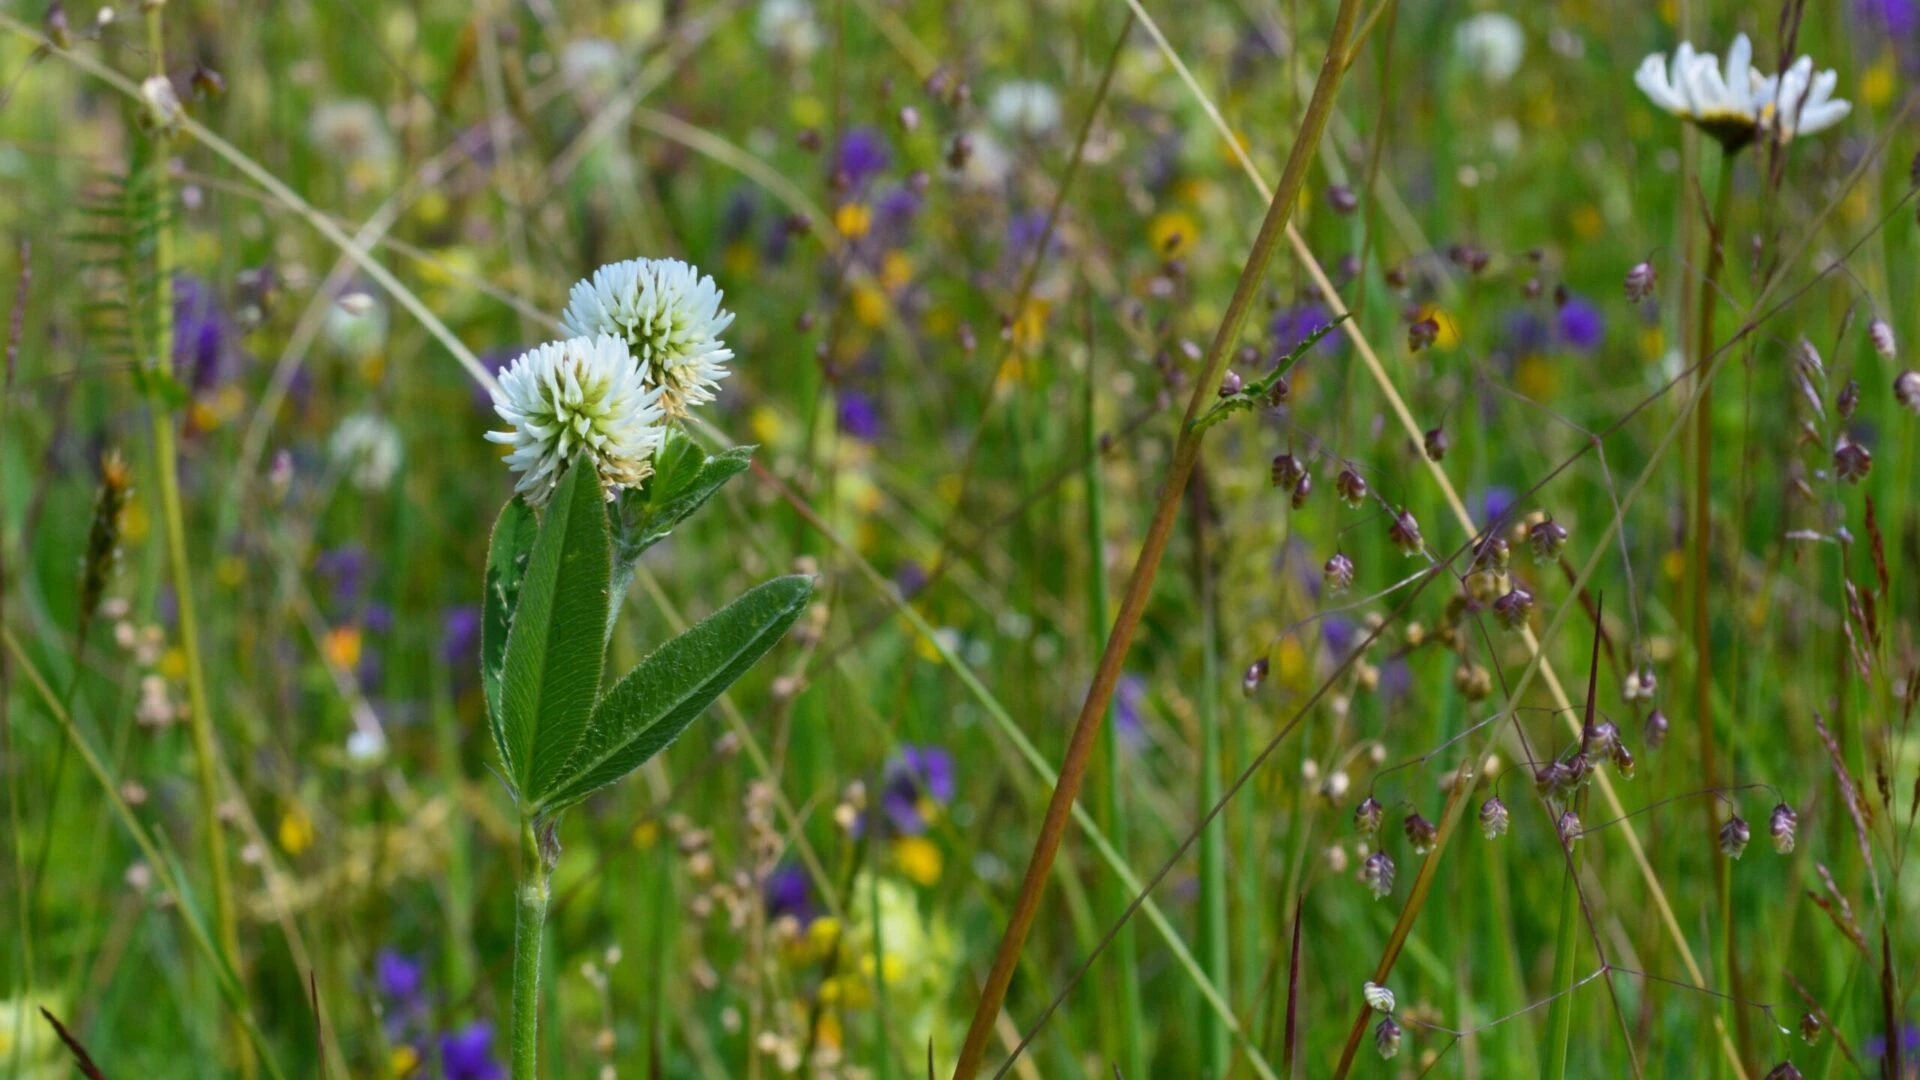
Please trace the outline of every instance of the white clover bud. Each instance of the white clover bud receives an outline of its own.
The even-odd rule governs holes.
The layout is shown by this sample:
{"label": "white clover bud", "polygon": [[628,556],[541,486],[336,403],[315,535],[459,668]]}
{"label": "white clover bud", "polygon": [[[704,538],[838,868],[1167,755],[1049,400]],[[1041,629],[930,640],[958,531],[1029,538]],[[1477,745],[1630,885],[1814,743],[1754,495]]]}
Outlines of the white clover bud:
{"label": "white clover bud", "polygon": [[638,485],[652,473],[652,456],[664,440],[662,390],[648,385],[646,363],[637,361],[621,338],[603,335],[544,344],[520,356],[501,376],[494,398],[495,410],[514,430],[487,433],[488,440],[513,446],[506,463],[521,476],[516,488],[533,506],[544,505],[573,456],[587,455],[609,500],[624,488]]}

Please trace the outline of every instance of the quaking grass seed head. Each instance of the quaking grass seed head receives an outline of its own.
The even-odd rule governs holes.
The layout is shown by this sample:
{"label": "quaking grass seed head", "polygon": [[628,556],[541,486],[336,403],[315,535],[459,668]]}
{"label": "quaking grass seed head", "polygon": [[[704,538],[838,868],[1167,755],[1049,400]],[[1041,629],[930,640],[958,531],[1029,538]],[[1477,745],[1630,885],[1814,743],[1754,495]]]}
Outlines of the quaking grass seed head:
{"label": "quaking grass seed head", "polygon": [[1833,452],[1833,462],[1836,474],[1843,481],[1856,485],[1869,474],[1872,466],[1872,456],[1866,447],[1844,436]]}
{"label": "quaking grass seed head", "polygon": [[1255,694],[1268,676],[1270,665],[1267,657],[1263,656],[1250,663],[1243,674],[1242,683],[1242,690],[1244,695],[1250,698]]}
{"label": "quaking grass seed head", "polygon": [[1292,490],[1301,478],[1306,475],[1305,466],[1289,452],[1284,452],[1273,457],[1270,469],[1270,477],[1273,488]]}
{"label": "quaking grass seed head", "polygon": [[1423,856],[1432,851],[1437,841],[1437,827],[1416,811],[1406,817],[1403,823],[1403,830],[1411,848],[1416,855]]}
{"label": "quaking grass seed head", "polygon": [[1895,379],[1893,385],[1894,396],[1898,403],[1911,412],[1920,415],[1920,371],[1907,370],[1900,373]]}
{"label": "quaking grass seed head", "polygon": [[1454,686],[1469,702],[1476,703],[1483,701],[1490,696],[1492,689],[1491,672],[1480,664],[1464,663],[1456,667],[1454,674]]}
{"label": "quaking grass seed head", "polygon": [[1335,483],[1336,494],[1344,504],[1351,508],[1358,508],[1366,501],[1369,491],[1366,481],[1352,467],[1344,467],[1337,476]]}
{"label": "quaking grass seed head", "polygon": [[1774,849],[1781,854],[1789,854],[1794,850],[1798,820],[1796,812],[1789,806],[1783,802],[1774,807],[1769,817],[1769,834]]}
{"label": "quaking grass seed head", "polygon": [[1355,808],[1354,823],[1357,832],[1364,837],[1372,837],[1376,835],[1383,819],[1384,809],[1381,803],[1370,794]]}
{"label": "quaking grass seed head", "polygon": [[1312,490],[1312,478],[1309,472],[1303,471],[1294,485],[1290,497],[1290,506],[1296,510],[1303,508],[1307,502]]}
{"label": "quaking grass seed head", "polygon": [[1658,286],[1658,276],[1655,268],[1649,261],[1643,261],[1630,268],[1625,277],[1625,292],[1628,299],[1636,303],[1643,301],[1653,295]]}
{"label": "quaking grass seed head", "polygon": [[1812,1012],[1803,1012],[1798,1025],[1800,1034],[1803,1040],[1810,1045],[1816,1043],[1823,1031],[1824,1026],[1819,1016]]}
{"label": "quaking grass seed head", "polygon": [[1648,715],[1643,726],[1643,740],[1648,748],[1657,749],[1664,743],[1669,731],[1670,723],[1663,711],[1655,707]]}
{"label": "quaking grass seed head", "polygon": [[1402,1030],[1395,1022],[1391,1016],[1384,1016],[1374,1030],[1374,1044],[1377,1051],[1383,1059],[1391,1059],[1400,1051],[1403,1035]]}
{"label": "quaking grass seed head", "polygon": [[1884,320],[1876,317],[1870,321],[1867,332],[1868,338],[1877,354],[1886,359],[1893,359],[1897,352],[1895,335],[1890,325]]}
{"label": "quaking grass seed head", "polygon": [[1537,564],[1548,564],[1558,560],[1569,539],[1569,531],[1550,517],[1532,524],[1528,533],[1529,546],[1534,560]]}
{"label": "quaking grass seed head", "polygon": [[1772,1068],[1766,1075],[1765,1080],[1802,1080],[1802,1073],[1789,1061],[1783,1061]]}
{"label": "quaking grass seed head", "polygon": [[1411,557],[1419,555],[1424,549],[1424,541],[1417,520],[1407,509],[1403,508],[1397,511],[1389,528],[1389,539],[1404,555]]}
{"label": "quaking grass seed head", "polygon": [[1323,566],[1322,577],[1324,587],[1330,595],[1336,596],[1346,593],[1352,584],[1355,571],[1352,561],[1343,553],[1336,552]]}
{"label": "quaking grass seed head", "polygon": [[1488,839],[1496,839],[1506,834],[1510,824],[1510,814],[1506,806],[1498,796],[1494,795],[1483,801],[1479,811],[1479,819],[1484,837]]}
{"label": "quaking grass seed head", "polygon": [[1382,899],[1393,891],[1395,868],[1392,859],[1384,852],[1375,852],[1368,857],[1362,867],[1360,878],[1376,899]]}
{"label": "quaking grass seed head", "polygon": [[1517,586],[1495,600],[1493,606],[1493,613],[1503,627],[1512,631],[1518,631],[1528,624],[1534,605],[1533,595],[1525,587]]}
{"label": "quaking grass seed head", "polygon": [[1719,832],[1719,849],[1722,854],[1732,859],[1738,859],[1744,852],[1750,839],[1750,830],[1748,824],[1738,814],[1734,814],[1724,823]]}
{"label": "quaking grass seed head", "polygon": [[1582,826],[1580,818],[1575,811],[1569,808],[1562,813],[1557,822],[1557,829],[1559,837],[1566,846],[1571,847],[1582,835]]}

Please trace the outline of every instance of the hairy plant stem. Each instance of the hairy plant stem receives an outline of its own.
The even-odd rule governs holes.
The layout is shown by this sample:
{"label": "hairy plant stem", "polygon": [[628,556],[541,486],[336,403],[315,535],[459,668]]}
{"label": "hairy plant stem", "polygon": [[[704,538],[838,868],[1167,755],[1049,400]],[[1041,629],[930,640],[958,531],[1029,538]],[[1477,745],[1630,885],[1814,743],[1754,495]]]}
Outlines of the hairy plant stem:
{"label": "hairy plant stem", "polygon": [[522,820],[520,870],[516,891],[517,905],[514,939],[511,1052],[511,1075],[514,1080],[538,1080],[538,1011],[542,937],[551,893],[552,861],[544,855],[533,820]]}
{"label": "hairy plant stem", "polygon": [[1345,66],[1346,46],[1357,16],[1358,0],[1342,0],[1332,26],[1315,91],[1296,135],[1281,179],[1221,323],[1197,375],[1175,445],[1173,459],[1114,626],[1075,726],[1011,916],[978,1002],[954,1072],[955,1080],[969,1080],[977,1074],[997,1017],[1032,924],[1115,687],[1167,545],[1185,486],[1199,455],[1202,437],[1193,424],[1204,402],[1211,398],[1254,302],[1261,280],[1297,203],[1314,149],[1320,143]]}
{"label": "hairy plant stem", "polygon": [[[1699,293],[1696,348],[1692,359],[1700,381],[1699,400],[1694,417],[1694,474],[1692,478],[1691,549],[1687,563],[1690,578],[1691,630],[1695,654],[1693,698],[1703,789],[1714,790],[1720,786],[1714,731],[1711,694],[1713,680],[1709,602],[1712,529],[1711,512],[1712,474],[1712,388],[1705,364],[1714,351],[1714,320],[1724,259],[1737,150],[1722,151],[1712,218],[1706,224],[1708,251]],[[1713,863],[1724,962],[1729,990],[1737,998],[1744,994],[1735,945],[1726,859],[1715,857]],[[1743,1060],[1751,1060],[1751,1039],[1745,1010],[1733,1008],[1736,1036]],[[1707,844],[1716,843],[1718,800],[1706,799],[1701,801]]]}
{"label": "hairy plant stem", "polygon": [[[178,455],[173,412],[156,399],[149,410],[162,515],[164,519],[180,646],[185,663],[200,820],[213,895],[216,939],[225,961],[238,978],[242,971],[231,873],[221,817],[216,738],[200,648],[191,565],[187,551],[183,508],[178,482]],[[147,360],[149,370],[169,374],[173,347],[172,282],[174,259],[172,230],[169,221],[171,190],[163,146],[147,167],[152,169],[153,200],[161,219],[153,240],[154,306],[155,333]],[[165,47],[161,3],[146,7],[146,26],[153,77],[166,77]],[[235,1016],[233,1044],[240,1076],[249,1080],[257,1074],[257,1065],[241,1019]]]}

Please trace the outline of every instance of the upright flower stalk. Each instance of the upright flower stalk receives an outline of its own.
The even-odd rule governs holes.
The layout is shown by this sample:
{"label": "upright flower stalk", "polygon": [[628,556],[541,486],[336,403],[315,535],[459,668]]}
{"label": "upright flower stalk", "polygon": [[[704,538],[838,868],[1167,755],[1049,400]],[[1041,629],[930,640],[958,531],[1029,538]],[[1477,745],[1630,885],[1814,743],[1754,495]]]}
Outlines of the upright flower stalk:
{"label": "upright flower stalk", "polygon": [[602,693],[604,651],[637,559],[749,464],[751,447],[707,456],[676,426],[692,407],[711,400],[732,354],[717,336],[732,320],[712,279],[678,261],[641,259],[606,267],[576,287],[564,324],[573,337],[537,347],[516,359],[500,377],[494,409],[510,428],[487,437],[512,448],[505,461],[520,477],[491,534],[482,604],[481,667],[490,728],[520,822],[510,1042],[513,1080],[537,1078],[541,950],[562,813],[662,752],[728,687],[781,638],[811,600],[812,579],[794,575],[765,582],[662,646]]}

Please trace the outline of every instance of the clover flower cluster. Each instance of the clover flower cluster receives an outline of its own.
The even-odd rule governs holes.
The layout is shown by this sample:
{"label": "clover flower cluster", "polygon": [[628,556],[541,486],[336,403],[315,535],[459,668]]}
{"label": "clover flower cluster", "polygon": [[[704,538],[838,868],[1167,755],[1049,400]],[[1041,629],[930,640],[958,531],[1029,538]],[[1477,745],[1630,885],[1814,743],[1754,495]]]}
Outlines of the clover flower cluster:
{"label": "clover flower cluster", "polygon": [[492,399],[495,410],[512,430],[487,433],[488,440],[512,447],[505,460],[519,478],[515,490],[535,507],[546,503],[568,464],[582,453],[592,463],[607,499],[643,482],[653,472],[653,457],[665,438],[667,422],[684,420],[693,406],[712,401],[733,354],[720,337],[734,316],[719,305],[723,296],[711,277],[676,259],[636,259],[605,266],[574,286],[560,323],[568,338],[541,345],[516,358],[501,375]]}

